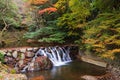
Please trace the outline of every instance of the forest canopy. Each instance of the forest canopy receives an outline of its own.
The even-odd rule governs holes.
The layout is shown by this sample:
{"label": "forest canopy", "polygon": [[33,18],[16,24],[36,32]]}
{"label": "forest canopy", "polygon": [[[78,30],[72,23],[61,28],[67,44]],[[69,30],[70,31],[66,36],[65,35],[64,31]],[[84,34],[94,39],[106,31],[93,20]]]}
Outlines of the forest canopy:
{"label": "forest canopy", "polygon": [[[32,16],[29,16],[32,20],[34,22],[26,24],[26,25],[28,29],[27,33],[24,36],[25,39],[33,39],[39,42],[54,43],[61,43],[63,44],[67,43],[71,44],[77,44],[79,45],[81,50],[85,51],[87,53],[91,53],[100,57],[105,58],[115,59],[120,56],[120,7],[120,1],[118,0],[23,0],[27,2],[31,5],[30,11],[32,14]],[[14,27],[22,26],[21,25],[21,18],[16,12],[17,8],[12,1],[13,0],[0,0],[0,12],[1,10],[0,17],[0,26],[3,27],[7,24],[7,26]],[[12,4],[14,5],[9,5]]]}

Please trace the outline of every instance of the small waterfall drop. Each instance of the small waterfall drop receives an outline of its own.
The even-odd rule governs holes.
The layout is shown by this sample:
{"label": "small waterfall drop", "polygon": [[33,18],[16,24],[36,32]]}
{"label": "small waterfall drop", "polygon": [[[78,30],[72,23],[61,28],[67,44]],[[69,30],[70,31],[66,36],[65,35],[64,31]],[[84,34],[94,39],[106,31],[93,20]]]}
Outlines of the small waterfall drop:
{"label": "small waterfall drop", "polygon": [[43,56],[46,57],[52,62],[53,66],[58,66],[63,65],[67,63],[72,61],[69,54],[70,52],[70,48],[65,49],[64,47],[42,47],[37,50],[37,51],[34,55],[34,56],[31,61],[27,63],[27,64],[21,71],[21,72],[25,72],[26,70],[31,71],[37,70],[35,68],[35,66],[36,62],[35,62],[38,57],[39,59],[38,60],[43,58],[39,58],[40,56],[43,57]]}
{"label": "small waterfall drop", "polygon": [[58,66],[63,65],[67,63],[72,61],[69,54],[70,52],[70,48],[66,49],[63,47],[50,47],[42,49],[40,48],[36,53],[37,56],[38,54],[42,56],[46,56],[50,59],[54,66]]}

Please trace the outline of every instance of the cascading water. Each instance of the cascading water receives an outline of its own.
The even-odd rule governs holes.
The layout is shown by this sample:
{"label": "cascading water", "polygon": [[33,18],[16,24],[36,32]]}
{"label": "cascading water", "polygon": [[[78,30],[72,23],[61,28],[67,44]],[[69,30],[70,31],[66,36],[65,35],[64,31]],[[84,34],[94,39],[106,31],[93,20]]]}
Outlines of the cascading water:
{"label": "cascading water", "polygon": [[23,68],[21,72],[25,72],[26,70],[30,71],[34,71],[35,69],[34,65],[37,63],[35,62],[38,57],[41,56],[47,57],[53,64],[53,66],[58,66],[63,65],[67,63],[72,61],[69,54],[70,52],[70,48],[65,49],[64,47],[50,47],[44,48],[43,47],[39,48],[39,49],[34,55],[34,56],[31,61],[27,63],[27,65]]}
{"label": "cascading water", "polygon": [[36,54],[39,55],[37,54],[41,55],[46,56],[50,59],[54,66],[57,66],[64,65],[64,64],[72,61],[69,54],[70,50],[70,48],[66,49],[61,47],[51,47],[43,49],[40,48],[37,52]]}

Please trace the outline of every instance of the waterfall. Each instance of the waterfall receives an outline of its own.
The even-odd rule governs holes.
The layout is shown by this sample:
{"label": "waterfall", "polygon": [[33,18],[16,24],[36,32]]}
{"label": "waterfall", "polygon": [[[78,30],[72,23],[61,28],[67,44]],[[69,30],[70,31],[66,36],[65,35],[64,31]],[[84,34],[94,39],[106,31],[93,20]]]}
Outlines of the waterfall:
{"label": "waterfall", "polygon": [[41,48],[36,52],[37,56],[38,54],[42,56],[46,56],[50,59],[54,66],[58,66],[63,65],[67,63],[72,61],[69,54],[70,52],[70,48],[66,49],[63,47],[50,47],[42,49]]}
{"label": "waterfall", "polygon": [[[43,56],[44,56],[48,58],[53,64],[53,66],[58,66],[63,65],[67,63],[72,61],[69,54],[70,52],[70,48],[65,49],[64,47],[43,47],[45,48],[42,47],[40,48],[39,48],[35,54],[34,55],[34,56],[31,61],[27,63],[27,64],[21,71],[21,72],[25,72],[26,70],[30,71],[34,71],[35,69],[35,64],[36,62],[34,61],[38,58],[36,57]],[[17,67],[17,64],[16,65]]]}

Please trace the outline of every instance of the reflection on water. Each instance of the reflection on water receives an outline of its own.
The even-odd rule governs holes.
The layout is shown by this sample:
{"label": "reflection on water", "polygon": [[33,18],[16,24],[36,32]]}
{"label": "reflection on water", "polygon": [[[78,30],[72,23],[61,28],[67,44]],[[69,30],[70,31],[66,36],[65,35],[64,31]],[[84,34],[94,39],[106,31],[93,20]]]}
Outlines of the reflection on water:
{"label": "reflection on water", "polygon": [[25,74],[30,78],[28,79],[39,76],[41,75],[45,77],[45,80],[82,80],[80,77],[83,75],[87,75],[85,74],[90,75],[100,75],[105,74],[105,69],[94,65],[89,64],[84,62],[78,61],[76,61],[69,63],[66,65],[53,67],[51,70],[46,70],[34,72],[29,72]]}

